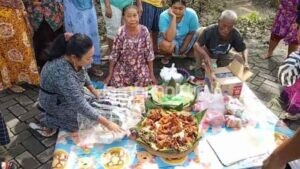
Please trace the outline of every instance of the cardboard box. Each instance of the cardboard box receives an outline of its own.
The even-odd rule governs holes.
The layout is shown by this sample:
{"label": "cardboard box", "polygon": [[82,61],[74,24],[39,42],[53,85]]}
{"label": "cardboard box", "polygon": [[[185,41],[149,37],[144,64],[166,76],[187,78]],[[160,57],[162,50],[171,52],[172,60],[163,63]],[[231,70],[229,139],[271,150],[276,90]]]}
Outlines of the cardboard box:
{"label": "cardboard box", "polygon": [[239,62],[240,61],[235,60],[226,67],[221,67],[214,69],[215,74],[217,78],[216,80],[220,87],[223,93],[227,93],[227,94],[232,96],[238,98],[240,97],[243,85],[243,82],[247,80],[248,78],[252,76],[253,73],[252,72],[248,70],[244,70],[244,65]]}

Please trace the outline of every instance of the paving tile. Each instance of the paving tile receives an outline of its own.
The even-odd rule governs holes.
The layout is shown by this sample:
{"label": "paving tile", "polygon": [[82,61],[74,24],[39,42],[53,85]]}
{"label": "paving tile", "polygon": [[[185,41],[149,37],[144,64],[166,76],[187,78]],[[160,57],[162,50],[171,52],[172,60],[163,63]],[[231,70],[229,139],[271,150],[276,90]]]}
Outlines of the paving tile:
{"label": "paving tile", "polygon": [[39,167],[40,165],[40,164],[29,152],[25,151],[25,152],[16,157],[16,160],[21,166],[22,167],[25,169],[35,169]]}
{"label": "paving tile", "polygon": [[22,144],[28,151],[29,152],[33,155],[36,155],[40,153],[45,150],[45,148],[35,137],[31,136],[32,137],[28,137],[26,140],[22,141]]}
{"label": "paving tile", "polygon": [[13,147],[10,147],[8,150],[9,155],[13,157],[15,157],[21,154],[26,151],[24,147],[22,146],[24,145],[19,144]]}
{"label": "paving tile", "polygon": [[0,109],[0,115],[1,113],[3,117],[4,116],[11,114],[11,112],[7,109],[2,109],[1,111]]}
{"label": "paving tile", "polygon": [[24,95],[16,98],[14,99],[18,101],[16,102],[18,102],[23,106],[25,106],[29,104],[32,104],[33,102],[28,96]]}
{"label": "paving tile", "polygon": [[4,97],[1,97],[0,100],[0,102],[6,102],[15,98],[21,95],[19,94],[10,94]]}
{"label": "paving tile", "polygon": [[35,109],[35,104],[33,103],[31,104],[30,104],[26,106],[25,105],[25,109],[29,111],[33,109],[34,107]]}
{"label": "paving tile", "polygon": [[26,130],[22,132],[21,133],[10,138],[11,142],[7,145],[5,147],[7,148],[14,147],[21,143],[21,142],[25,140],[31,136],[33,135],[27,130]]}
{"label": "paving tile", "polygon": [[17,117],[21,115],[26,113],[27,111],[27,110],[23,108],[20,104],[16,104],[12,106],[7,109],[9,110]]}
{"label": "paving tile", "polygon": [[26,90],[24,93],[24,94],[34,101],[36,101],[38,97],[38,92],[35,91],[30,89],[31,90]]}
{"label": "paving tile", "polygon": [[253,90],[258,90],[259,87],[258,86],[248,82],[247,84],[250,89]]}
{"label": "paving tile", "polygon": [[12,106],[16,104],[17,102],[14,100],[10,100],[5,102],[4,102],[0,104],[0,110],[2,110]]}
{"label": "paving tile", "polygon": [[277,77],[272,76],[264,73],[259,73],[258,76],[259,76],[266,79],[274,82],[277,81]]}
{"label": "paving tile", "polygon": [[22,123],[16,118],[14,117],[16,116],[12,116],[11,118],[11,115],[9,120],[6,120],[7,116],[4,116],[4,118],[6,122],[7,127],[10,128],[14,127],[15,126],[19,123]]}
{"label": "paving tile", "polygon": [[32,134],[35,138],[41,142],[46,138],[42,136],[38,133],[39,132],[34,131],[32,131]]}
{"label": "paving tile", "polygon": [[257,86],[259,86],[263,84],[265,80],[265,79],[259,76],[257,76],[254,78],[253,79],[251,82],[251,84],[253,84]]}
{"label": "paving tile", "polygon": [[4,157],[7,156],[9,154],[7,149],[3,146],[0,146],[0,159],[6,158]]}
{"label": "paving tile", "polygon": [[264,81],[265,84],[275,88],[279,90],[283,89],[281,88],[283,87],[279,84],[269,80]]}
{"label": "paving tile", "polygon": [[49,148],[42,152],[36,156],[38,160],[42,163],[44,163],[50,160],[51,159],[52,159],[53,154],[55,147],[53,146]]}
{"label": "paving tile", "polygon": [[43,145],[47,147],[51,147],[51,146],[55,145],[57,138],[58,137],[49,137],[51,138],[47,138],[42,141]]}
{"label": "paving tile", "polygon": [[40,112],[37,108],[33,108],[33,109],[24,114],[20,116],[19,115],[19,119],[22,121],[25,121],[31,118],[32,118],[38,114],[40,114]]}
{"label": "paving tile", "polygon": [[258,92],[265,93],[267,95],[272,95],[270,96],[274,95],[279,96],[280,94],[280,89],[275,88],[266,84],[263,84],[259,87]]}
{"label": "paving tile", "polygon": [[8,96],[8,94],[6,90],[2,90],[4,91],[0,91],[0,98],[7,96]]}
{"label": "paving tile", "polygon": [[15,126],[11,128],[10,129],[14,135],[15,135],[23,131],[28,129],[29,128],[28,124],[24,123],[25,122],[21,122],[19,123]]}

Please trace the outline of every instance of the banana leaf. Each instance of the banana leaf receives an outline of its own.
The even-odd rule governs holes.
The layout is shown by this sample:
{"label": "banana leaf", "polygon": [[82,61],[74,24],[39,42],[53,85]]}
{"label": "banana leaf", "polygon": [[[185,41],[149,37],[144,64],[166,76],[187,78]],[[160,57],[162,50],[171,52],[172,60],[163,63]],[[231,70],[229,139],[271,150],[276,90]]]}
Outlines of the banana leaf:
{"label": "banana leaf", "polygon": [[[171,86],[171,88],[167,88],[168,89],[174,89],[175,92],[179,90],[179,93],[172,93],[174,94],[167,93],[170,91],[168,90],[166,94],[165,91],[161,91],[156,87],[152,87],[149,92],[151,96],[151,98],[147,101],[146,102],[146,108],[149,109],[153,108],[160,107],[168,109],[173,109],[179,111],[183,110],[182,109],[190,106],[195,102],[196,98],[195,89],[192,85],[188,84],[180,85],[174,88],[174,82],[170,82],[170,83],[169,87]],[[158,106],[153,106],[156,105]]]}
{"label": "banana leaf", "polygon": [[[139,134],[139,135],[136,140],[137,142],[141,144],[146,145],[154,149],[155,147],[152,145],[151,147],[151,144],[154,144],[153,142],[148,140],[144,140],[145,136],[143,135],[150,135],[152,134],[151,131],[147,132],[148,131],[142,131],[142,125],[143,121],[148,117],[144,117],[136,126],[136,129]],[[166,148],[162,149],[155,149],[157,151],[162,153],[166,153],[170,154],[175,153],[180,153],[186,151],[193,146],[198,143],[198,142],[202,137],[202,136],[199,131],[197,131],[196,136],[194,143],[186,145],[183,147],[181,147],[181,150],[169,149]],[[202,111],[197,113],[193,115],[196,121],[198,127],[206,112],[206,110],[204,110]],[[170,114],[168,113],[172,113],[175,111],[171,111],[165,110],[165,113]],[[177,112],[178,114],[181,112]]]}

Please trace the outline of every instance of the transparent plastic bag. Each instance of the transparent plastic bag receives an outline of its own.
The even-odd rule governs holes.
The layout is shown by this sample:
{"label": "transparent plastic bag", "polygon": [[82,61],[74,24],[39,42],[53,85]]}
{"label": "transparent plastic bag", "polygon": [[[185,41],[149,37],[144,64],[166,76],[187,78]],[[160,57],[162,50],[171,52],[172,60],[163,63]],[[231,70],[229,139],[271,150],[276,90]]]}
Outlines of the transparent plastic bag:
{"label": "transparent plastic bag", "polygon": [[86,147],[91,147],[95,144],[110,144],[115,141],[121,140],[123,138],[129,133],[129,129],[134,127],[142,119],[142,115],[145,111],[144,102],[146,94],[146,90],[139,88],[120,88],[118,89],[106,89],[102,91],[102,96],[97,100],[93,99],[90,104],[97,110],[100,115],[113,122],[119,125],[125,132],[119,133],[115,133],[109,130],[98,122],[90,120],[85,116],[81,114],[78,114],[78,121],[79,129],[76,140],[76,145]]}

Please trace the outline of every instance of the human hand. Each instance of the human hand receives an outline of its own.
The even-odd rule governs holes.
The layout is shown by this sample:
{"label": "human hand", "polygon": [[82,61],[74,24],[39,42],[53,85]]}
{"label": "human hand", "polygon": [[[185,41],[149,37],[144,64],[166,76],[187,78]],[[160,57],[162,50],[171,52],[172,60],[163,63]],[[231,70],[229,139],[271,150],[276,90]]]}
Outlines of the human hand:
{"label": "human hand", "polygon": [[120,126],[113,122],[110,121],[109,120],[105,126],[107,128],[111,131],[118,133],[126,132],[120,127]]}
{"label": "human hand", "polygon": [[176,16],[170,7],[168,10],[168,14],[174,18],[176,18]]}
{"label": "human hand", "polygon": [[244,70],[250,70],[250,67],[248,63],[245,63],[244,66]]}
{"label": "human hand", "polygon": [[102,82],[107,85],[108,85],[112,77],[111,75],[108,75],[104,81]]}
{"label": "human hand", "polygon": [[141,16],[143,12],[143,8],[141,4],[139,5],[138,6],[138,13],[140,17],[141,17]]}
{"label": "human hand", "polygon": [[65,32],[64,35],[66,41],[70,41],[69,40],[73,35],[73,33],[69,32]]}
{"label": "human hand", "polygon": [[112,10],[110,6],[106,6],[108,7],[105,7],[105,16],[109,18],[113,17],[112,16]]}
{"label": "human hand", "polygon": [[99,99],[101,94],[100,93],[97,89],[94,89],[93,91],[93,95],[97,98],[95,99]]}

